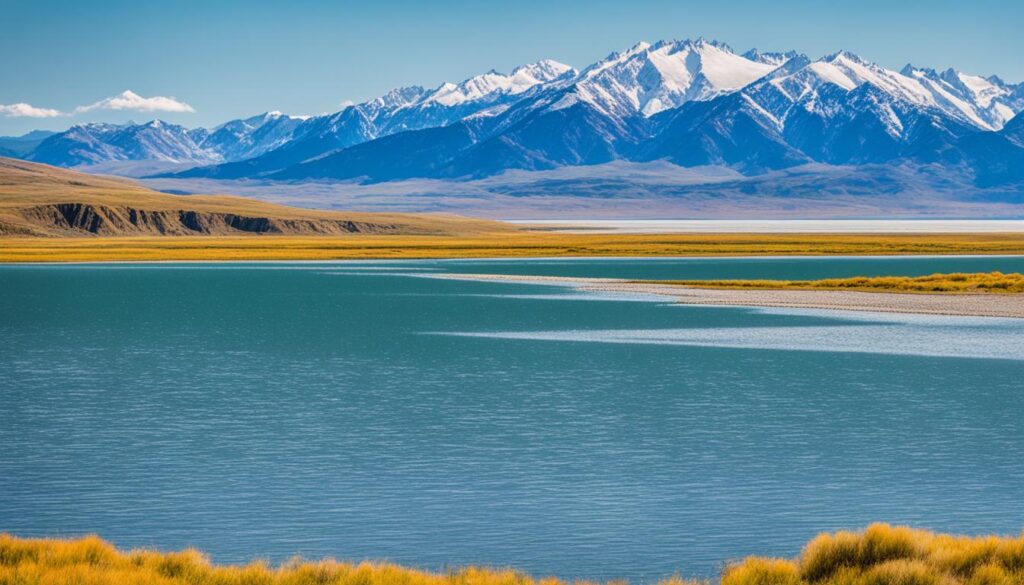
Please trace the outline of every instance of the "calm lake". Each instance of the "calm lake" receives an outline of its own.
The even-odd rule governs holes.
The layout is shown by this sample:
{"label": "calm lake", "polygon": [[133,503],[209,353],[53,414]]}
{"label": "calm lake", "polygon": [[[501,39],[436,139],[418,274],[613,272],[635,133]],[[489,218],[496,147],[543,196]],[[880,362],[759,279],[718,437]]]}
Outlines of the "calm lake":
{"label": "calm lake", "polygon": [[431,273],[452,272],[643,278],[799,278],[968,271],[1024,272],[1024,257],[635,259],[132,265],[0,266],[0,530],[23,536],[98,534],[121,547],[201,548],[220,563],[292,556],[381,559],[431,569],[467,564],[512,566],[537,574],[646,582],[666,575],[712,575],[724,561],[749,554],[792,555],[816,532],[886,521],[946,531],[1020,533],[1024,520],[1024,320],[674,306],[659,298],[590,295],[567,287],[431,279]]}

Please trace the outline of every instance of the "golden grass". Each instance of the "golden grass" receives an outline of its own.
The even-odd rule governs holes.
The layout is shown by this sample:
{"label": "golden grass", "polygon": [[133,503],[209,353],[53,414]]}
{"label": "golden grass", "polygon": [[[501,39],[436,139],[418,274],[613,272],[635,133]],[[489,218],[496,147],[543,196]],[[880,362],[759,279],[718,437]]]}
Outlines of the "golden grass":
{"label": "golden grass", "polygon": [[345,236],[254,236],[152,237],[0,238],[0,262],[162,261],[319,260],[346,259],[623,256],[636,257],[687,256],[844,255],[996,254],[1024,255],[1024,234],[721,234],[567,234],[515,231],[484,233],[453,236],[378,235],[360,234]]}
{"label": "golden grass", "polygon": [[[241,565],[215,566],[197,550],[164,553],[148,550],[122,552],[95,536],[72,540],[46,539],[23,539],[0,534],[0,585],[403,585],[567,585],[557,578],[535,578],[515,570],[467,567],[438,574],[385,563],[293,560],[276,567],[264,562]],[[822,533],[807,544],[797,559],[750,557],[727,566],[721,576],[721,585],[1024,585],[1024,537],[956,536],[875,523],[861,532]],[[709,581],[689,580],[676,576],[659,581],[658,585],[709,585]],[[584,581],[574,581],[572,585],[592,585]],[[614,580],[606,585],[622,585]]]}
{"label": "golden grass", "polygon": [[1024,585],[1024,535],[1017,537],[982,536],[978,537],[955,536],[875,523],[861,533],[841,532],[821,534],[806,545],[800,556],[793,560],[748,558],[727,568],[722,577],[722,585],[760,585],[809,584],[834,585]]}
{"label": "golden grass", "polygon": [[[261,561],[242,566],[215,566],[201,553],[195,550],[165,553],[146,550],[122,552],[95,536],[72,540],[42,539],[20,539],[7,535],[0,535],[0,585],[349,585],[566,585],[563,581],[553,578],[536,579],[514,570],[467,567],[441,574],[407,568],[385,563],[350,563],[327,560],[308,562],[296,559],[275,567]],[[675,577],[662,581],[658,585],[699,585]],[[573,585],[591,585],[579,580]]]}
{"label": "golden grass", "polygon": [[645,283],[666,284],[702,288],[729,289],[768,289],[829,290],[851,290],[873,292],[948,293],[1024,293],[1024,274],[1016,273],[1006,274],[996,271],[989,273],[937,273],[927,276],[913,277],[895,276],[838,278],[804,281],[772,280],[697,280],[641,281]]}

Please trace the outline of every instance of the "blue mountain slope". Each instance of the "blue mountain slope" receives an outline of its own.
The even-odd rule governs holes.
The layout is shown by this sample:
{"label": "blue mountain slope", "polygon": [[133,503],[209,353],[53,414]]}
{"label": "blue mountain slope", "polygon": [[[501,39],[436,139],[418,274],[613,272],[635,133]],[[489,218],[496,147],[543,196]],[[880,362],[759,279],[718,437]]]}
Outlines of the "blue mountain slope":
{"label": "blue mountain slope", "polygon": [[999,133],[985,132],[976,132],[961,139],[955,151],[949,152],[949,163],[959,162],[970,168],[974,176],[976,185],[983,188],[1000,186],[1024,182],[1024,147]]}
{"label": "blue mountain slope", "polygon": [[413,177],[438,175],[460,152],[474,144],[475,136],[469,124],[458,123],[445,127],[399,133],[351,147],[326,156],[301,163],[269,175],[268,178],[282,180],[330,178],[335,179],[364,179],[374,181],[383,181]]}
{"label": "blue mountain slope", "polygon": [[372,124],[363,111],[355,108],[348,108],[333,115],[309,119],[297,125],[293,131],[294,139],[270,151],[248,159],[192,169],[174,175],[185,178],[201,177],[219,179],[232,179],[246,177],[255,177],[292,166],[312,158],[367,141],[372,135]]}
{"label": "blue mountain slope", "polygon": [[171,162],[208,163],[220,159],[217,153],[200,145],[206,133],[193,131],[181,126],[155,120],[145,124],[90,124],[74,126],[69,130],[46,138],[30,153],[25,156],[29,160],[59,166],[71,166],[97,164],[101,162],[151,160]]}
{"label": "blue mountain slope", "polygon": [[1024,112],[1019,114],[1005,125],[1001,132],[1006,138],[1020,146],[1024,147]]}
{"label": "blue mountain slope", "polygon": [[888,162],[903,158],[929,162],[938,160],[940,153],[955,144],[956,139],[977,130],[929,108],[923,108],[894,97],[872,86],[866,84],[847,92],[831,86],[817,93],[813,109],[797,104],[786,117],[783,135],[788,143],[817,161],[835,164],[862,164]]}
{"label": "blue mountain slope", "polygon": [[37,147],[45,139],[55,134],[56,132],[36,130],[20,136],[10,136],[0,137],[0,156],[4,156],[18,158],[25,156]]}
{"label": "blue mountain slope", "polygon": [[783,169],[811,161],[808,156],[787,144],[776,128],[759,113],[751,108],[742,95],[733,94],[707,102],[693,102],[661,115],[652,122],[661,129],[637,152],[634,159],[640,161],[667,160],[681,166],[726,165],[748,174],[755,174],[775,169]]}
{"label": "blue mountain slope", "polygon": [[[633,148],[642,131],[639,126],[613,121],[585,103],[578,103],[565,108],[532,112],[510,124],[498,124],[501,129],[460,154],[443,170],[448,177],[473,176],[486,176],[512,169],[527,170],[539,170],[567,166],[600,164],[621,158]],[[630,122],[643,122],[639,119]]]}
{"label": "blue mountain slope", "polygon": [[225,160],[239,160],[251,158],[282,146],[293,139],[295,130],[304,121],[300,118],[285,115],[279,112],[270,112],[245,119],[234,120],[212,129],[202,141],[202,146],[216,152]]}
{"label": "blue mountain slope", "polygon": [[326,156],[305,162],[267,176],[276,179],[335,178],[340,179],[362,178],[373,182],[415,177],[438,177],[451,178],[489,175],[511,169],[537,170],[569,165],[599,164],[620,158],[619,149],[634,139],[633,128],[615,123],[584,103],[566,108],[554,110],[541,109],[526,111],[511,110],[499,116],[470,118],[445,127],[405,132],[357,145]]}

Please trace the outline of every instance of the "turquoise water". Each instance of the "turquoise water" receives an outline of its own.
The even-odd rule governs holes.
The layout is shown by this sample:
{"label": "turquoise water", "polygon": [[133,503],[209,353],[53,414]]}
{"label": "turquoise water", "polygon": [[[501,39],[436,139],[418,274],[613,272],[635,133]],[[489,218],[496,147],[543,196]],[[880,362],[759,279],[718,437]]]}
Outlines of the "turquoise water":
{"label": "turquoise water", "polygon": [[644,581],[672,574],[713,574],[723,561],[752,553],[791,555],[818,530],[854,528],[879,520],[959,532],[1019,532],[1024,526],[1024,321],[676,306],[655,299],[588,295],[563,287],[423,278],[442,271],[648,278],[803,278],[865,274],[925,274],[938,271],[1024,271],[1024,258],[594,260],[164,265],[0,266],[0,530],[28,536],[97,533],[122,547],[201,548],[219,562],[325,556],[382,559],[434,569],[463,564],[511,565],[537,574]]}

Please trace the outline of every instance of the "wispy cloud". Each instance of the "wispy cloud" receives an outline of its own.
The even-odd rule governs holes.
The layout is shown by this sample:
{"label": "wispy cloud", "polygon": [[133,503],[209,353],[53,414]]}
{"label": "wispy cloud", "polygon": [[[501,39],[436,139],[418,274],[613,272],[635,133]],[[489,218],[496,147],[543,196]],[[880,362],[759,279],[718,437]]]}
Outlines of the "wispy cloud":
{"label": "wispy cloud", "polygon": [[179,101],[175,98],[162,96],[143,97],[129,90],[127,90],[118,95],[104,99],[89,105],[79,107],[75,109],[76,114],[98,110],[131,110],[143,112],[164,112],[191,113],[195,111],[189,104]]}
{"label": "wispy cloud", "polygon": [[53,109],[36,107],[26,103],[17,103],[8,105],[0,104],[0,115],[7,117],[51,118],[61,116],[63,112]]}

